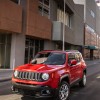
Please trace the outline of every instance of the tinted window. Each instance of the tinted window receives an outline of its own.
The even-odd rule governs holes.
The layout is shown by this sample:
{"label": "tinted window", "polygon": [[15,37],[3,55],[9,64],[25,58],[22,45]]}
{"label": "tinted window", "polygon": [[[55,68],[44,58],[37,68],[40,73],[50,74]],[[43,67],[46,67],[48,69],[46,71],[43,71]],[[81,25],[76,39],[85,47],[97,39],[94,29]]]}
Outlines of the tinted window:
{"label": "tinted window", "polygon": [[14,1],[13,2],[18,4],[19,0],[12,0],[10,1]]}
{"label": "tinted window", "polygon": [[46,64],[55,65],[63,65],[65,62],[66,58],[65,54],[61,53],[51,53],[50,55],[44,63]]}
{"label": "tinted window", "polygon": [[68,56],[68,62],[70,65],[71,60],[75,60],[75,54],[73,53],[69,53]]}
{"label": "tinted window", "polygon": [[62,53],[49,53],[51,52],[47,53],[49,52],[43,52],[45,53],[40,53],[36,55],[34,59],[33,59],[31,63],[33,63],[33,65],[35,61],[35,64],[39,64],[44,63],[42,64],[53,65],[63,65],[65,63],[66,59],[66,54]]}
{"label": "tinted window", "polygon": [[75,60],[76,58],[77,62],[80,62],[80,58],[79,53],[76,53],[75,56]]}
{"label": "tinted window", "polygon": [[81,61],[82,57],[83,56],[79,53],[77,53],[75,54],[75,58],[79,63]]}

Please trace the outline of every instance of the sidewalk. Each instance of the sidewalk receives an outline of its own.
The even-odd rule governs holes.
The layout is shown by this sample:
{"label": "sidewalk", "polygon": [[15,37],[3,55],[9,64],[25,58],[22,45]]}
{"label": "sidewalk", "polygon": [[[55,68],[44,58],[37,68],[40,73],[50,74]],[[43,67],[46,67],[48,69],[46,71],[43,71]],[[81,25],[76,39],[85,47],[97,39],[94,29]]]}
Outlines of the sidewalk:
{"label": "sidewalk", "polygon": [[13,71],[14,70],[8,69],[0,69],[0,82],[2,82],[6,81],[11,80],[12,75]]}
{"label": "sidewalk", "polygon": [[[12,75],[13,71],[14,70],[8,69],[0,69],[0,82],[2,82],[6,81],[11,80]],[[86,63],[88,67],[95,64],[100,63],[100,59],[95,59],[97,60],[85,60]]]}

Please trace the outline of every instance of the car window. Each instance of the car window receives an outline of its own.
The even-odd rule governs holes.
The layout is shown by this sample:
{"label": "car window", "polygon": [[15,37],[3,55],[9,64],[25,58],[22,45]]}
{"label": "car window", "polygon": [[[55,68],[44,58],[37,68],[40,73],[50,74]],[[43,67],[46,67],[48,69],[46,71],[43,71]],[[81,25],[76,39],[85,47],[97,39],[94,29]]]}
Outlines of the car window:
{"label": "car window", "polygon": [[38,53],[31,62],[33,64],[38,64],[42,63],[46,61],[48,56],[50,55],[50,52],[45,52],[41,53]]}
{"label": "car window", "polygon": [[80,57],[79,53],[76,53],[75,56],[75,60],[76,58],[77,62],[80,62]]}
{"label": "car window", "polygon": [[66,59],[66,54],[62,53],[52,53],[48,56],[47,60],[43,63],[45,64],[54,65],[63,65],[65,63]]}
{"label": "car window", "polygon": [[71,60],[75,60],[75,54],[73,53],[69,53],[68,56],[68,61],[69,65]]}
{"label": "car window", "polygon": [[79,63],[81,61],[82,57],[81,53],[77,53],[75,54],[75,58]]}
{"label": "car window", "polygon": [[80,53],[79,52],[80,60],[82,59],[82,54]]}
{"label": "car window", "polygon": [[63,65],[65,63],[66,59],[66,54],[64,53],[46,53],[45,52],[37,54],[31,62],[33,64],[41,64],[54,65]]}

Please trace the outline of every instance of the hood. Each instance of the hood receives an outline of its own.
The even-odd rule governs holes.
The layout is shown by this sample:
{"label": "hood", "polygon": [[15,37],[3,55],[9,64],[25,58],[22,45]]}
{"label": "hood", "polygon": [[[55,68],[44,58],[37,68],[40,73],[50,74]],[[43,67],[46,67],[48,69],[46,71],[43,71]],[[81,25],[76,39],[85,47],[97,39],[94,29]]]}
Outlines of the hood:
{"label": "hood", "polygon": [[27,64],[20,66],[16,68],[16,70],[25,71],[30,71],[41,72],[45,72],[43,71],[48,72],[50,71],[51,72],[59,69],[63,67],[63,65],[52,65],[38,64]]}

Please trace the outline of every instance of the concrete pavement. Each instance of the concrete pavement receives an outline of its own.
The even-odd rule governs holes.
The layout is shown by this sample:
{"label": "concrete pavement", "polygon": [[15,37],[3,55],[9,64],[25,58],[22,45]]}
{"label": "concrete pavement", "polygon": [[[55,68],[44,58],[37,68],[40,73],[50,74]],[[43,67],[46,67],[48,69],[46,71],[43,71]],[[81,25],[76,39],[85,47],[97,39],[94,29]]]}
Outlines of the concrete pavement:
{"label": "concrete pavement", "polygon": [[6,81],[11,80],[12,75],[13,71],[14,70],[8,69],[0,69],[0,82],[2,82]]}
{"label": "concrete pavement", "polygon": [[[11,80],[12,75],[13,71],[12,69],[0,69],[0,82],[2,82],[6,81]],[[95,64],[100,63],[100,59],[95,59],[97,60],[85,60],[88,67]]]}
{"label": "concrete pavement", "polygon": [[[87,84],[85,88],[80,88],[77,84],[71,88],[71,92],[69,100],[99,100],[100,98],[100,67],[99,65],[100,63],[98,63],[96,64],[91,66],[87,68],[87,76],[88,74],[87,79]],[[38,100],[40,99],[36,99],[31,97],[26,97],[25,95],[25,97],[21,95],[15,94],[12,92],[11,88],[12,84],[11,81],[7,81],[3,82],[0,82],[0,100]],[[41,100],[48,100],[46,99],[51,100],[51,99],[54,100],[57,98],[52,99],[54,98],[41,98]]]}

